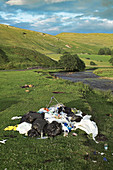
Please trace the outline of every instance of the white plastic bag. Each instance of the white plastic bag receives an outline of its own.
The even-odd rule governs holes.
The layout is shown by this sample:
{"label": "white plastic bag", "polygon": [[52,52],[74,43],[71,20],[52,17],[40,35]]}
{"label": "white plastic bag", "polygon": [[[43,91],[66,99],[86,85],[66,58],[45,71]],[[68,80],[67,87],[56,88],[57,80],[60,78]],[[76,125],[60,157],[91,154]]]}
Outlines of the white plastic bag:
{"label": "white plastic bag", "polygon": [[30,129],[31,131],[32,125],[32,124],[25,122],[21,122],[23,123],[19,124],[16,130],[19,131],[20,134],[24,134],[27,135],[27,133]]}

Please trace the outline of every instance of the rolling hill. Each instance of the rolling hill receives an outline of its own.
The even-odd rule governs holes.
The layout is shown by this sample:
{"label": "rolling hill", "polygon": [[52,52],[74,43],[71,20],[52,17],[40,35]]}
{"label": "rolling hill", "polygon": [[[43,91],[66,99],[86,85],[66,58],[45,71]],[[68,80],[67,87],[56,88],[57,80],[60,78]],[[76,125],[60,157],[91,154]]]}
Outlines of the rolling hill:
{"label": "rolling hill", "polygon": [[97,54],[99,49],[105,47],[109,47],[107,48],[113,49],[113,34],[97,33],[86,33],[88,34],[84,33],[85,34],[81,33],[62,33],[57,35],[58,38],[68,42],[72,48],[72,49],[76,49],[74,50],[78,52],[76,53],[86,53]]}
{"label": "rolling hill", "polygon": [[41,65],[42,66],[51,66],[56,64],[55,60],[59,60],[60,57],[62,53],[67,51],[68,52],[80,54],[97,54],[99,49],[105,47],[109,47],[111,50],[113,47],[113,34],[104,34],[100,33],[96,34],[96,33],[92,34],[70,33],[62,33],[55,36],[39,32],[32,31],[13,27],[11,26],[0,24],[0,49],[2,54],[0,56],[0,66],[1,68],[6,67],[6,62],[9,68],[10,67],[14,67],[18,68]]}

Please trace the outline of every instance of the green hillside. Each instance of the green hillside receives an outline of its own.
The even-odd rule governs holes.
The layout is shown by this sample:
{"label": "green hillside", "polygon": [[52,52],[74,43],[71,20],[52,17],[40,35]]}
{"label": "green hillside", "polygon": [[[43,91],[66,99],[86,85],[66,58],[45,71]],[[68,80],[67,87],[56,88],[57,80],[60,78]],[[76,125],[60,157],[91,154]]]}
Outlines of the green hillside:
{"label": "green hillside", "polygon": [[81,33],[61,33],[56,36],[64,41],[67,41],[73,51],[75,50],[78,53],[86,53],[97,54],[99,49],[105,47],[109,47],[107,48],[113,49],[113,34],[97,33],[90,33],[86,34],[85,32],[85,34]]}
{"label": "green hillside", "polygon": [[[48,41],[52,42],[51,41],[51,36],[36,32],[25,30],[8,26],[4,25],[0,25],[0,49],[4,55],[0,55],[0,68],[5,68],[5,67],[9,68],[13,67],[20,68],[24,67],[23,68],[31,66],[51,66],[55,65],[56,62],[50,58],[45,55],[47,52],[49,53],[53,52],[51,51],[48,50],[51,49],[52,49],[50,44]],[[8,62],[7,66],[5,65],[6,61]],[[53,48],[53,50],[54,52],[57,49]],[[44,39],[43,37],[45,37],[45,41]],[[3,58],[5,57],[6,59]]]}
{"label": "green hillside", "polygon": [[4,57],[1,57],[0,64],[0,68],[3,69],[11,69],[15,68],[19,69],[36,66],[51,67],[52,65],[52,67],[56,65],[56,61],[53,60],[47,56],[35,50],[27,49],[28,48],[17,47],[5,46],[1,46],[3,52],[4,50]]}
{"label": "green hillside", "polygon": [[[97,54],[99,49],[105,47],[109,47],[111,50],[113,47],[113,34],[90,34],[68,33],[62,33],[55,36],[43,33],[17,28],[10,26],[0,24],[0,69],[17,68],[25,68],[35,66],[53,66],[57,63],[56,62],[54,62],[59,60],[62,53],[66,52],[77,53],[81,58],[81,54],[87,55],[91,54],[95,55]],[[82,56],[82,59],[87,63],[86,59]]]}
{"label": "green hillside", "polygon": [[62,46],[62,48],[65,44],[66,43],[62,41],[64,40],[60,40],[54,36],[47,34],[33,31],[17,28],[9,26],[3,25],[0,24],[0,44],[2,44],[6,46],[10,46],[14,47],[16,46],[24,48],[26,48],[38,51],[45,54],[48,53],[53,53],[51,52],[57,53],[58,49]]}

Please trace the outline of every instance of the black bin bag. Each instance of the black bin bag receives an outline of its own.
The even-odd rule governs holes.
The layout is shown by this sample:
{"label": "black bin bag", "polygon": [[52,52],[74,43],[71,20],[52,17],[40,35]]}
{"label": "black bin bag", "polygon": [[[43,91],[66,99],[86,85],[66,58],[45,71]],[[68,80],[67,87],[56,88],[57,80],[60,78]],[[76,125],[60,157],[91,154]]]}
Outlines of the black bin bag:
{"label": "black bin bag", "polygon": [[62,127],[61,123],[59,123],[55,121],[51,122],[53,123],[47,124],[46,125],[44,128],[44,133],[48,135],[50,137],[54,137],[61,134],[62,132]]}
{"label": "black bin bag", "polygon": [[24,122],[31,123],[35,121],[33,120],[40,119],[44,119],[44,113],[39,113],[31,111],[30,110],[27,114],[23,115],[20,121],[20,123]]}

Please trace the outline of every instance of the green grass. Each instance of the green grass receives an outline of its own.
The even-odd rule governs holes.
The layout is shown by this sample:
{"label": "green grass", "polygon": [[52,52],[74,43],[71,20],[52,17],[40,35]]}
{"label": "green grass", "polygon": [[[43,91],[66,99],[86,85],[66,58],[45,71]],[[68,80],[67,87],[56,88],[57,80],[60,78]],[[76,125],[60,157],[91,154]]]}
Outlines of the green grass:
{"label": "green grass", "polygon": [[[112,169],[113,163],[112,159],[113,147],[113,130],[112,126],[113,122],[113,118],[105,115],[110,113],[113,117],[113,112],[112,108],[113,104],[113,97],[110,91],[105,92],[93,90],[87,85],[85,85],[82,83],[74,83],[60,79],[48,78],[46,77],[51,76],[47,73],[53,70],[46,70],[38,73],[33,70],[31,71],[0,71],[0,87],[1,91],[0,96],[0,136],[0,140],[7,139],[6,144],[0,144],[0,166],[1,170],[4,170],[6,167],[8,170],[17,169],[33,169],[31,170],[39,169],[44,170],[48,169],[59,170],[69,170],[67,169],[80,170],[89,169],[93,170],[98,169],[103,170]],[[72,136],[72,132],[70,132],[68,137],[63,137],[63,134],[52,139],[39,140],[35,138],[26,137],[21,135],[17,132],[11,131],[4,131],[4,128],[10,125],[15,125],[19,123],[19,120],[12,121],[11,118],[14,116],[18,116],[26,114],[29,111],[37,111],[41,108],[46,106],[49,102],[53,95],[59,102],[64,104],[69,107],[75,107],[85,113],[92,115],[92,118],[96,123],[99,129],[99,133],[104,135],[109,139],[106,141],[100,141],[98,145],[91,139],[88,138],[84,131],[78,130],[75,132],[79,135],[76,137]],[[35,87],[29,88],[30,92],[26,94],[25,89],[19,87],[26,84],[33,84]],[[99,152],[104,152],[106,155],[102,156],[99,154],[93,155],[94,151]],[[108,142],[108,151],[104,151],[104,144]],[[65,93],[59,94],[53,94],[52,91],[62,91]],[[104,156],[108,161],[103,161]],[[11,138],[10,135],[14,135],[14,138]],[[87,158],[87,152],[90,155]],[[55,104],[54,100],[51,104]],[[92,161],[98,161],[95,163]]]}
{"label": "green grass", "polygon": [[43,54],[42,54],[39,52],[38,51],[25,48],[19,47],[8,47],[10,46],[4,47],[3,46],[1,47],[4,52],[7,57],[8,55],[8,62],[1,62],[0,65],[0,69],[14,69],[12,68],[20,69],[30,67],[37,66],[41,66],[45,67],[50,66],[54,67],[56,63],[56,61]]}
{"label": "green grass", "polygon": [[71,47],[72,45],[72,50],[74,47],[75,51],[77,51],[82,53],[86,53],[97,54],[99,49],[102,47],[110,47],[108,48],[113,49],[113,38],[112,40],[113,34],[97,33],[91,33],[87,34],[79,33],[61,33],[56,36],[64,41],[68,41],[67,42]]}
{"label": "green grass", "polygon": [[96,66],[99,67],[108,67],[112,65],[109,63],[109,59],[112,57],[109,55],[93,55],[83,54],[79,54],[79,57],[84,61],[86,66],[91,66],[90,63],[91,61],[95,62]]}
{"label": "green grass", "polygon": [[110,68],[106,69],[98,69],[94,71],[94,73],[102,77],[104,77],[113,78],[113,68],[110,69]]}
{"label": "green grass", "polygon": [[58,61],[60,58],[62,54],[54,54],[56,53],[48,54],[47,52],[47,56],[56,61]]}
{"label": "green grass", "polygon": [[31,31],[23,29],[21,29],[13,27],[0,24],[0,37],[1,35],[0,44],[3,46],[9,46],[14,48],[15,47],[19,47],[34,50],[38,51],[44,54],[50,52],[56,52],[57,54],[57,50],[62,46],[64,46],[65,42],[61,40],[60,40],[54,36],[48,34],[44,34],[39,32]]}

